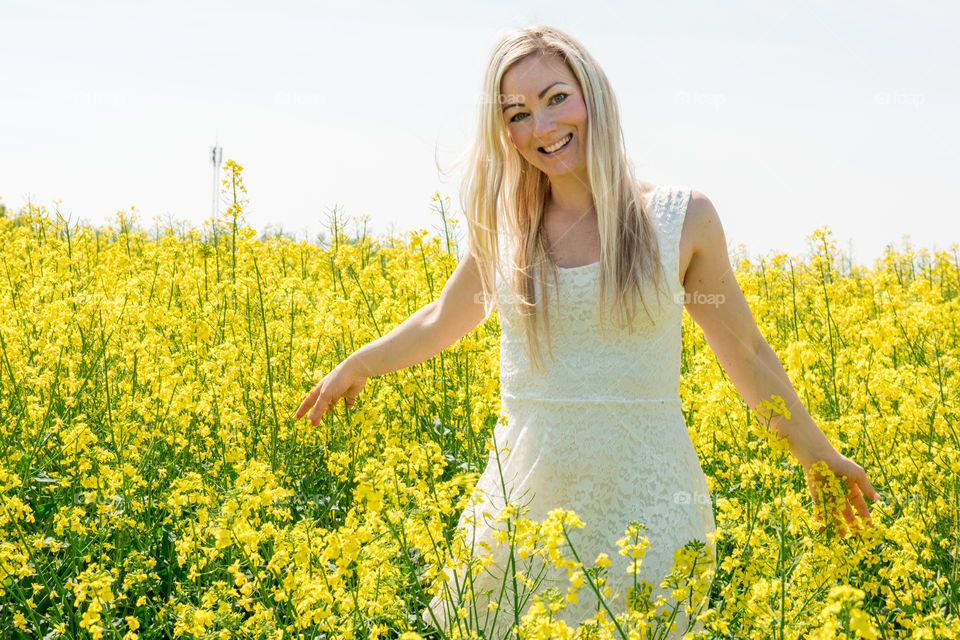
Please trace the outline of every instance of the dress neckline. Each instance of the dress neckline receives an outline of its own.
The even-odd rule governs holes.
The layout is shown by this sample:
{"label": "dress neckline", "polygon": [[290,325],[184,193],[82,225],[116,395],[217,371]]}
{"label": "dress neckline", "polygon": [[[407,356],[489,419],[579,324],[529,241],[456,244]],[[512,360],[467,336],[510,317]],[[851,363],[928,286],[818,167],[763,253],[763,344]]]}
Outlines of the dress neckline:
{"label": "dress neckline", "polygon": [[[557,264],[557,269],[562,272],[574,272],[590,268],[597,267],[600,263],[600,261],[596,261],[583,265],[571,267],[562,267]],[[654,207],[654,203],[661,189],[661,185],[659,184],[652,190],[649,202],[648,210],[652,210]]]}

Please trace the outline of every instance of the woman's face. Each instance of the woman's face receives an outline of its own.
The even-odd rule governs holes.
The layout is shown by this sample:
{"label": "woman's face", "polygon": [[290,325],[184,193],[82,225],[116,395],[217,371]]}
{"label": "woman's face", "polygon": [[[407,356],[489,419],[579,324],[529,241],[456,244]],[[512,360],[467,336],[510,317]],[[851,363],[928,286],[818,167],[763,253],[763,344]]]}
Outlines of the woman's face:
{"label": "woman's face", "polygon": [[511,142],[525,159],[551,177],[577,175],[583,178],[586,174],[586,142],[588,121],[587,112],[582,93],[576,78],[563,60],[556,55],[546,56],[531,54],[513,65],[503,76],[501,84],[501,100],[504,122]]}

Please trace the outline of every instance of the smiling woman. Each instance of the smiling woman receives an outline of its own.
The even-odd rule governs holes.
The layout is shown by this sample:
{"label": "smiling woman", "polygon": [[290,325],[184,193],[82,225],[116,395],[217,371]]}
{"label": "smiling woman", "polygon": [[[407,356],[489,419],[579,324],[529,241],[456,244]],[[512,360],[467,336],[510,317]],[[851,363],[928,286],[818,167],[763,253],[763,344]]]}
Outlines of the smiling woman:
{"label": "smiling woman", "polygon": [[[482,559],[480,572],[466,570],[477,562],[465,561],[429,587],[439,591],[422,615],[423,621],[450,630],[483,632],[489,637],[506,637],[538,606],[530,595],[550,599],[549,586],[569,593],[565,601],[553,599],[556,620],[575,626],[601,611],[606,617],[659,609],[658,596],[675,626],[668,639],[703,627],[696,614],[708,601],[702,584],[692,585],[682,606],[670,572],[707,579],[713,567],[715,522],[710,492],[682,412],[679,394],[681,322],[686,307],[750,408],[768,418],[806,470],[814,498],[820,467],[847,479],[845,518],[870,517],[863,496],[877,497],[862,468],[836,451],[802,406],[777,357],[761,335],[733,273],[717,211],[703,194],[684,187],[652,184],[636,179],[624,148],[616,97],[601,67],[578,41],[556,28],[537,26],[510,32],[496,45],[486,72],[480,122],[462,192],[470,246],[438,298],[389,333],[354,352],[310,392],[296,413],[315,422],[342,396],[351,405],[368,377],[426,360],[475,327],[496,306],[501,321],[500,394],[506,421],[496,425],[487,465],[477,481],[472,503],[461,513],[456,532]],[[517,501],[525,503],[527,520],[542,521],[547,548],[539,555],[515,548]],[[633,551],[614,552],[628,537],[635,552],[643,549],[640,534],[650,543],[638,569]],[[564,529],[559,514],[573,511]]]}

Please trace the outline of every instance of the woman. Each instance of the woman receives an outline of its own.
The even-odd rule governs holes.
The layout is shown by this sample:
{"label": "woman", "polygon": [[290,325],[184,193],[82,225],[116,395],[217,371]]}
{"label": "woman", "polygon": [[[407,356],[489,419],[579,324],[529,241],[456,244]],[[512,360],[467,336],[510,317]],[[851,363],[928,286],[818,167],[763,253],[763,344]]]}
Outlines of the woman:
{"label": "woman", "polygon": [[[573,509],[586,525],[570,536],[586,567],[602,552],[610,554],[609,583],[614,588],[633,584],[615,544],[631,519],[642,522],[650,543],[639,574],[656,588],[673,564],[675,550],[691,539],[706,541],[715,528],[708,488],[680,409],[678,387],[682,310],[686,308],[749,407],[760,412],[762,400],[782,396],[791,418],[774,414],[772,423],[806,471],[812,495],[817,496],[810,466],[821,460],[847,483],[846,522],[854,522],[853,509],[869,520],[865,496],[879,497],[860,466],[837,452],[804,409],[775,353],[760,333],[732,271],[719,218],[710,201],[700,192],[636,180],[624,149],[616,98],[601,68],[581,44],[556,28],[529,27],[506,34],[495,48],[485,76],[478,132],[462,193],[468,225],[469,248],[439,296],[386,335],[358,349],[318,383],[295,412],[315,425],[340,397],[351,407],[367,378],[425,361],[469,332],[497,306],[501,322],[501,395],[507,422],[496,426],[489,463],[477,484],[478,506],[465,509],[458,527],[470,527],[467,539],[492,547],[494,564],[472,584],[481,626],[502,636],[514,622],[510,592],[496,609],[485,606],[510,579],[506,551],[493,540],[494,519],[507,500],[527,503],[529,519],[540,520],[555,508]],[[582,587],[579,600],[560,614],[573,626],[591,614],[597,604]],[[435,598],[423,619],[449,624],[443,605]],[[545,586],[569,587],[565,570],[545,573]],[[688,622],[680,609],[676,625],[681,633]],[[462,573],[450,582],[451,590],[462,584]]]}

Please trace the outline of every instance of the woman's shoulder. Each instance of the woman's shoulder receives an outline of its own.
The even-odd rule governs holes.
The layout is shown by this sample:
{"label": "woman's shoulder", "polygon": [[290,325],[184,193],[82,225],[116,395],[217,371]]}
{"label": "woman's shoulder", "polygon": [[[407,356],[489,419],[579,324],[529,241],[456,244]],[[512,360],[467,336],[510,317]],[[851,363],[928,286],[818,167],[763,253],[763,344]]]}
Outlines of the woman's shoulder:
{"label": "woman's shoulder", "polygon": [[689,189],[683,225],[683,235],[697,250],[706,247],[715,248],[719,242],[725,250],[725,240],[720,217],[714,205],[706,195],[699,191]]}

